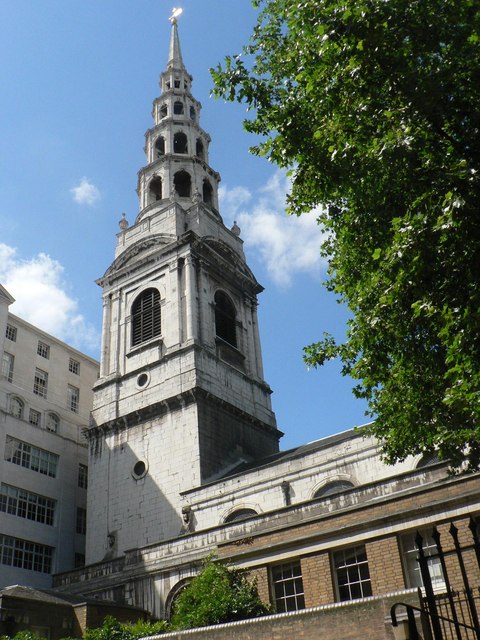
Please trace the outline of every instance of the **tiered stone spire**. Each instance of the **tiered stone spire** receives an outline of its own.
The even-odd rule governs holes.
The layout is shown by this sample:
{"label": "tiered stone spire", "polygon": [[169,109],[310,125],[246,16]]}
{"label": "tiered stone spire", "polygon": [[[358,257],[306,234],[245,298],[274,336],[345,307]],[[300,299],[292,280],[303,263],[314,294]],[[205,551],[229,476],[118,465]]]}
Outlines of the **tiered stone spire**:
{"label": "tiered stone spire", "polygon": [[199,126],[201,104],[191,95],[191,78],[183,63],[176,20],[177,10],[173,16],[167,66],[160,77],[160,96],[153,101],[153,126],[146,133],[146,163],[139,173],[138,189],[140,212],[131,226],[123,214],[113,262],[98,282],[103,288],[103,324],[101,372],[94,391],[94,406],[88,436],[90,441],[89,492],[89,520],[97,524],[87,530],[87,563],[122,556],[126,550],[171,538],[184,531],[185,492],[213,480],[241,463],[277,453],[279,433],[270,404],[270,389],[264,380],[257,315],[257,296],[262,289],[246,263],[238,226],[227,230],[218,211],[218,185],[220,177],[208,164],[209,135]]}
{"label": "tiered stone spire", "polygon": [[208,149],[211,138],[200,126],[201,105],[191,94],[192,77],[187,71],[183,62],[175,12],[172,21],[168,61],[165,69],[160,78],[161,95],[154,100],[152,114],[155,125],[146,132],[146,141],[145,148],[147,163],[139,172],[138,191],[140,203],[140,211],[137,222],[146,214],[168,202],[179,201],[184,208],[193,203],[204,202],[215,214],[218,209],[218,185],[221,177],[208,165]]}

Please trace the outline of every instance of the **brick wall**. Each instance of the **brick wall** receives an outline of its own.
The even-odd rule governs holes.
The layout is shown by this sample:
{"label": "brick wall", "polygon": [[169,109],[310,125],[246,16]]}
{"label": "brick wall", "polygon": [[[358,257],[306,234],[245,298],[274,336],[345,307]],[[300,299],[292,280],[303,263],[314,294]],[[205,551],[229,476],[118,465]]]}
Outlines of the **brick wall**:
{"label": "brick wall", "polygon": [[293,640],[331,640],[335,639],[350,640],[394,640],[393,630],[390,621],[390,607],[396,602],[407,602],[418,606],[417,594],[409,591],[378,598],[374,597],[345,603],[304,610],[299,612],[283,614],[200,629],[164,634],[154,637],[160,640]]}
{"label": "brick wall", "polygon": [[249,571],[248,574],[256,583],[257,590],[260,598],[262,601],[268,604],[270,603],[270,592],[269,581],[268,566],[258,567]]}
{"label": "brick wall", "polygon": [[332,580],[329,553],[322,553],[304,557],[301,560],[302,572],[305,596],[305,603],[306,607],[310,607],[332,603],[335,599],[334,590]]}
{"label": "brick wall", "polygon": [[387,593],[403,589],[405,584],[402,568],[402,563],[399,551],[398,542],[396,536],[392,536],[383,538],[366,543],[366,549],[372,586],[372,592],[375,594]]}
{"label": "brick wall", "polygon": [[122,623],[134,622],[147,619],[147,615],[138,609],[122,607],[121,605],[116,606],[99,602],[99,605],[88,604],[86,615],[83,619],[86,626],[82,628],[82,632],[84,632],[86,627],[91,628],[96,628],[102,626],[104,621],[107,616],[112,616]]}

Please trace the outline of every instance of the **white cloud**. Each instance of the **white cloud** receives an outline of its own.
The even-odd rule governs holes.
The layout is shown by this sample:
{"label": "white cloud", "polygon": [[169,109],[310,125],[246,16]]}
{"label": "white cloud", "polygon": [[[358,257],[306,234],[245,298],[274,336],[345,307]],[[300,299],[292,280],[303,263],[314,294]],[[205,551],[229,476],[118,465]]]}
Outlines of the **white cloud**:
{"label": "white cloud", "polygon": [[273,281],[282,286],[290,285],[296,273],[303,272],[318,274],[325,265],[320,255],[320,246],[324,238],[323,234],[316,221],[320,211],[315,210],[297,217],[285,214],[286,195],[290,188],[290,180],[283,172],[277,171],[255,197],[244,187],[236,187],[230,190],[222,186],[219,191],[222,214],[231,222],[236,220],[241,229],[241,236],[249,249],[256,248],[260,257]]}
{"label": "white cloud", "polygon": [[97,349],[99,342],[99,337],[95,329],[78,310],[78,303],[67,292],[62,278],[64,269],[61,264],[42,252],[28,260],[22,260],[17,257],[15,249],[0,242],[0,281],[16,301],[10,308],[13,313],[58,338],[78,348],[85,349]]}
{"label": "white cloud", "polygon": [[73,195],[74,201],[80,204],[86,204],[91,206],[100,199],[100,192],[97,187],[93,184],[84,176],[80,181],[78,186],[74,187],[70,190]]}

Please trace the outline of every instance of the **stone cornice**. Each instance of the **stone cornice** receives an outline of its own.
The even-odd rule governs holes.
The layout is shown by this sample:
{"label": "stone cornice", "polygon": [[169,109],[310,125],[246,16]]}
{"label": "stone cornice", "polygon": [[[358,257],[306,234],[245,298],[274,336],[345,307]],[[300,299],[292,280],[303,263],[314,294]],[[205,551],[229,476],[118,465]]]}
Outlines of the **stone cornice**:
{"label": "stone cornice", "polygon": [[148,420],[157,418],[201,400],[220,406],[234,415],[238,416],[247,423],[254,427],[273,434],[277,437],[281,437],[282,433],[272,426],[256,418],[250,414],[199,387],[195,387],[191,389],[175,395],[100,425],[92,425],[86,431],[87,439],[92,439],[108,433],[113,433],[133,427]]}

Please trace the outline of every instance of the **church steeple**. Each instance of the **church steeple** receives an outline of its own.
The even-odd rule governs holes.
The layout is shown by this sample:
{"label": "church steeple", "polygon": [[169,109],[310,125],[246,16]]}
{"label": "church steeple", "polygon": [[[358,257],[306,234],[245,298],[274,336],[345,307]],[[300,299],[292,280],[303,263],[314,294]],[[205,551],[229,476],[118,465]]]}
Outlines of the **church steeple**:
{"label": "church steeple", "polygon": [[218,213],[218,185],[221,177],[208,164],[208,149],[211,137],[200,127],[201,104],[191,94],[192,77],[187,71],[183,62],[176,18],[172,18],[172,22],[168,61],[165,69],[160,77],[160,96],[154,100],[152,114],[155,125],[146,132],[146,141],[145,148],[147,163],[139,172],[138,191],[140,202],[140,211],[137,222],[142,218],[146,210],[150,211],[165,201],[180,200],[184,206],[189,202],[204,202],[209,208]]}
{"label": "church steeple", "polygon": [[87,559],[89,563],[122,555],[126,550],[178,535],[184,525],[182,513],[190,489],[205,484],[244,464],[277,452],[279,434],[271,407],[270,389],[264,380],[257,317],[257,295],[263,290],[246,263],[239,228],[226,229],[218,210],[218,185],[220,177],[208,164],[209,135],[199,126],[201,105],[191,94],[191,79],[182,60],[177,23],[173,19],[168,62],[160,77],[160,96],[153,101],[153,127],[146,132],[146,165],[138,172],[139,213],[131,227],[123,214],[120,224],[114,261],[97,283],[103,287],[104,311],[100,378],[95,386],[92,424],[87,433],[90,441],[89,492],[89,519],[97,523],[87,534]]}

